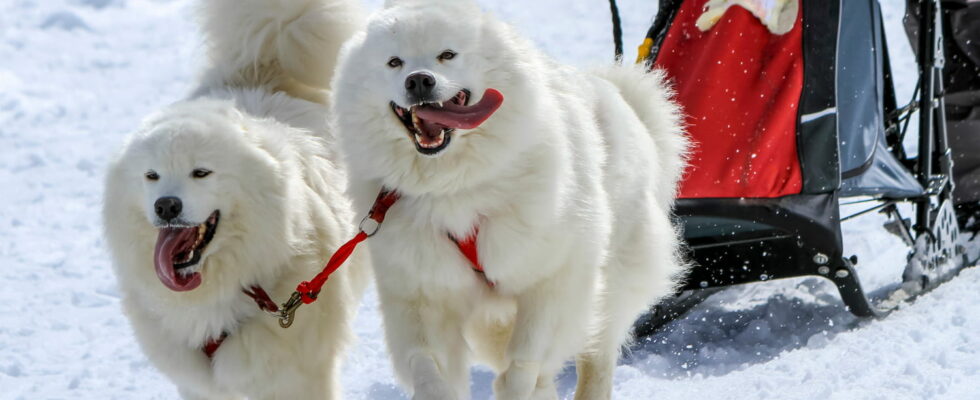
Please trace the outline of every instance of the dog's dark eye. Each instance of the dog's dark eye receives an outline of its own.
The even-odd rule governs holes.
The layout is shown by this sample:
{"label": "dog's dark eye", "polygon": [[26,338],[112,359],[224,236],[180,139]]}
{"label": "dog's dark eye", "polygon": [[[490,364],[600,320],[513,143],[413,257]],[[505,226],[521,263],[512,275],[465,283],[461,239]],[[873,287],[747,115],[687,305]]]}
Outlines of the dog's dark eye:
{"label": "dog's dark eye", "polygon": [[159,180],[160,176],[154,171],[151,170],[147,172],[144,175],[147,179],[151,181],[155,181]]}
{"label": "dog's dark eye", "polygon": [[206,177],[212,173],[212,171],[206,169],[200,168],[192,170],[192,177],[197,178],[202,178]]}
{"label": "dog's dark eye", "polygon": [[445,61],[453,59],[453,58],[458,54],[450,50],[447,50],[443,52],[437,57],[439,61]]}
{"label": "dog's dark eye", "polygon": [[396,57],[392,57],[387,63],[387,65],[391,68],[397,68],[402,66],[403,62],[400,58]]}

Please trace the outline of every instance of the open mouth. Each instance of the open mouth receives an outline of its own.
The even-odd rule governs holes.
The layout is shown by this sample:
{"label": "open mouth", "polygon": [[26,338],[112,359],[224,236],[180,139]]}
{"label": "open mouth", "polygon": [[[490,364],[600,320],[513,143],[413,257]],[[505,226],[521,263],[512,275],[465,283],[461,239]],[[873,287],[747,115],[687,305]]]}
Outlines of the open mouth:
{"label": "open mouth", "polygon": [[158,277],[165,286],[174,291],[186,291],[193,290],[201,284],[200,263],[203,253],[214,236],[220,217],[220,212],[215,210],[206,221],[198,225],[183,227],[166,227],[160,229],[155,249],[154,259],[155,269]]}
{"label": "open mouth", "polygon": [[[392,101],[390,104],[395,114],[405,127],[419,152],[426,155],[435,155],[447,148],[451,140],[451,136],[455,129],[428,121],[420,117],[418,111],[424,108],[433,108],[440,109],[444,108],[444,102],[431,102],[413,106],[409,109],[402,108]],[[456,94],[449,102],[458,106],[464,106],[468,105],[470,94],[469,90],[463,89]]]}
{"label": "open mouth", "polygon": [[440,102],[430,102],[412,106],[408,109],[398,106],[393,100],[390,105],[395,115],[404,126],[418,151],[422,154],[432,156],[438,154],[447,148],[456,129],[472,129],[477,127],[492,115],[502,104],[503,96],[496,89],[487,89],[483,97],[477,104],[469,105],[470,93],[467,89],[463,89],[448,101]]}

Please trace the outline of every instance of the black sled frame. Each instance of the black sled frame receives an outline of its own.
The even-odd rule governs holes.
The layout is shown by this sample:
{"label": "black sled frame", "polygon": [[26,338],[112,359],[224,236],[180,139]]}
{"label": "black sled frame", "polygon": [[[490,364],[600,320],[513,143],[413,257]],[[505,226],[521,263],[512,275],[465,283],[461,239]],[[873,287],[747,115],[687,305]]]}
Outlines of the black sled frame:
{"label": "black sled frame", "polygon": [[[924,190],[916,196],[877,196],[844,203],[839,190],[818,194],[801,194],[772,199],[679,199],[675,211],[677,222],[683,226],[688,258],[694,266],[679,294],[659,305],[635,325],[638,336],[650,334],[671,320],[677,318],[711,294],[727,286],[789,278],[816,276],[826,278],[834,284],[848,310],[858,317],[883,317],[898,305],[934,288],[974,261],[963,247],[952,202],[952,159],[947,140],[942,78],[944,60],[941,0],[908,0],[909,13],[917,12],[922,21],[917,32],[919,80],[914,101],[903,107],[897,107],[889,69],[887,48],[882,46],[884,61],[884,129],[889,151],[915,178]],[[885,229],[901,238],[909,246],[908,263],[903,274],[903,284],[871,299],[860,283],[857,256],[844,254],[841,233],[841,222],[869,212],[882,212],[890,217]],[[918,112],[918,156],[911,158],[905,153],[902,143],[913,112]],[[671,18],[670,9],[680,1],[664,0],[649,37],[656,42]],[[848,216],[840,217],[840,204],[867,204],[867,208]],[[915,220],[900,215],[899,203],[912,203]]]}

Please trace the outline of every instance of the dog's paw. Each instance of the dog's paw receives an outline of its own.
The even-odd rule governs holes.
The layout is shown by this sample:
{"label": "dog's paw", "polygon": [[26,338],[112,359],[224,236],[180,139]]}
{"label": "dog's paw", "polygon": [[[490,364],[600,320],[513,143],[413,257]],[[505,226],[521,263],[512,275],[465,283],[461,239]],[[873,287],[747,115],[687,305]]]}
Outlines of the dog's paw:
{"label": "dog's paw", "polygon": [[521,361],[514,361],[507,369],[494,380],[494,389],[495,395],[498,400],[529,400],[534,391],[537,383],[539,372],[539,363],[535,362]]}

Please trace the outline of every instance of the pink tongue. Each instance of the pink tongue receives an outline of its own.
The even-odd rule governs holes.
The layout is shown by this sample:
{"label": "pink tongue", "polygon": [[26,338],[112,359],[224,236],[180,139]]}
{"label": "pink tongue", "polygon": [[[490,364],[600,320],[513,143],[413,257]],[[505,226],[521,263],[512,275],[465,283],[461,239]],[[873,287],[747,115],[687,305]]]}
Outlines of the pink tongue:
{"label": "pink tongue", "polygon": [[419,118],[423,120],[423,128],[427,131],[436,125],[448,128],[469,129],[476,128],[484,122],[502,105],[503,95],[495,89],[490,88],[485,91],[480,101],[470,106],[459,105],[451,102],[444,103],[443,107],[439,108],[433,107],[422,107],[416,111]]}
{"label": "pink tongue", "polygon": [[420,116],[419,129],[422,134],[421,137],[422,141],[426,144],[431,144],[440,140],[443,129],[448,127],[438,123],[421,117],[421,111],[418,111]]}
{"label": "pink tongue", "polygon": [[156,274],[162,283],[171,290],[180,292],[193,290],[201,284],[201,277],[199,273],[194,273],[188,276],[181,276],[174,270],[174,259],[180,251],[192,244],[197,234],[197,227],[190,228],[164,228],[160,230],[155,248],[154,261]]}

